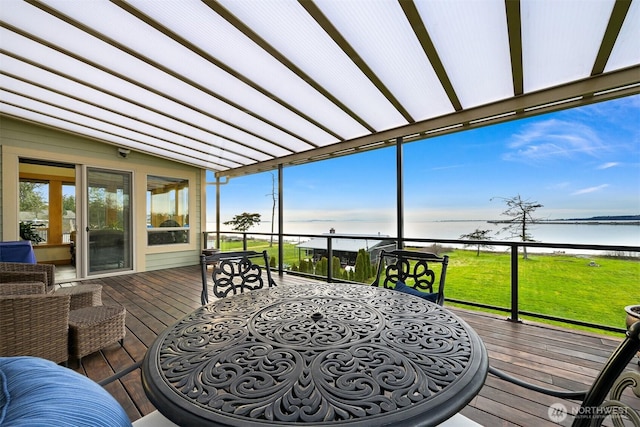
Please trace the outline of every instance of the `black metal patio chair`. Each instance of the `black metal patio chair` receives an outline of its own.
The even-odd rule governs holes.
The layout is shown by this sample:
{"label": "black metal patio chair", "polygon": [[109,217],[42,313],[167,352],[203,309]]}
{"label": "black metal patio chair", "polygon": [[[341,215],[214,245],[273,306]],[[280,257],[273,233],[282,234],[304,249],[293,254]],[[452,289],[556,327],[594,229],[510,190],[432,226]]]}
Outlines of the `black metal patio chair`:
{"label": "black metal patio chair", "polygon": [[[442,306],[444,302],[444,289],[449,257],[445,255],[441,257],[433,253],[403,250],[386,251],[382,250],[379,255],[375,279],[371,286],[380,286],[413,294],[432,301]],[[439,264],[440,268],[431,268]]]}
{"label": "black metal patio chair", "polygon": [[[214,268],[211,274],[213,284],[213,292],[216,297],[220,298],[262,288],[276,286],[276,282],[272,279],[267,250],[261,252],[251,251],[219,252],[209,255],[201,254],[202,286],[201,301],[203,305],[208,303],[208,266],[213,264]],[[262,277],[264,271],[266,278]]]}
{"label": "black metal patio chair", "polygon": [[604,366],[588,390],[576,391],[565,391],[539,386],[512,376],[494,367],[489,366],[489,373],[501,379],[533,391],[539,392],[553,397],[581,401],[581,407],[575,412],[572,427],[600,426],[607,417],[611,417],[615,426],[629,425],[623,422],[624,417],[631,421],[631,425],[640,426],[640,415],[631,407],[623,402],[622,395],[626,388],[631,389],[637,398],[640,398],[640,372],[634,371],[623,372],[640,348],[640,321],[630,326],[626,333],[626,337],[609,357]]}

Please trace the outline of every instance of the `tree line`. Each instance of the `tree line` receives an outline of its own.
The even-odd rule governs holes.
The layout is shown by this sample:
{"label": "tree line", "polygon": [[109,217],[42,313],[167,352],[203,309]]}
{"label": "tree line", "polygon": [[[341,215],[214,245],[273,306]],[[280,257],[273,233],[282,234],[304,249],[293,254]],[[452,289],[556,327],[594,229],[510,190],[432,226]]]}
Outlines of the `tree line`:
{"label": "tree line", "polygon": [[[352,269],[342,268],[341,263],[339,258],[334,256],[332,259],[332,277],[356,282],[365,283],[373,279],[376,272],[376,266],[372,264],[369,252],[364,249],[360,249],[357,254],[355,266]],[[328,272],[328,257],[321,257],[318,261],[314,261],[307,259],[301,260],[299,265],[294,263],[291,267],[291,271],[326,276]]]}

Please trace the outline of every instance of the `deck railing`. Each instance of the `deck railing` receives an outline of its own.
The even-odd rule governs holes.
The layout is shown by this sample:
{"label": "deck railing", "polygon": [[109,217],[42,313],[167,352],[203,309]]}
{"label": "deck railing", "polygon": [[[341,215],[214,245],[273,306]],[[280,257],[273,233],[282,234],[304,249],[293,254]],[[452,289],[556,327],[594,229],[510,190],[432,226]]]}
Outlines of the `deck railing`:
{"label": "deck railing", "polygon": [[[508,313],[508,320],[516,322],[524,316],[614,332],[625,332],[624,328],[541,313],[528,311],[520,309],[520,281],[519,268],[522,261],[519,255],[523,250],[538,251],[551,250],[555,253],[602,253],[608,256],[623,257],[631,262],[640,262],[640,246],[579,244],[507,241],[489,240],[432,239],[420,238],[403,238],[404,247],[436,247],[440,245],[451,245],[454,249],[468,246],[493,247],[492,252],[499,253],[501,248],[510,253],[509,281],[510,293],[510,300],[507,306],[488,304],[482,302],[447,298],[448,302]],[[253,232],[249,233],[231,232],[208,232],[203,233],[204,248],[218,248],[224,250],[241,240],[244,251],[248,249],[247,244],[248,240],[255,239],[272,243],[278,250],[275,272],[279,274],[288,273],[320,278],[329,282],[347,282],[342,278],[333,277],[334,241],[340,239],[370,240],[374,239],[392,241],[396,246],[399,239],[391,237],[327,234],[318,235],[312,234],[277,234]],[[313,238],[326,239],[327,273],[321,276],[289,270],[283,263],[284,256],[282,243],[297,244]],[[605,283],[596,290],[602,294],[593,295],[594,298],[606,298]]]}

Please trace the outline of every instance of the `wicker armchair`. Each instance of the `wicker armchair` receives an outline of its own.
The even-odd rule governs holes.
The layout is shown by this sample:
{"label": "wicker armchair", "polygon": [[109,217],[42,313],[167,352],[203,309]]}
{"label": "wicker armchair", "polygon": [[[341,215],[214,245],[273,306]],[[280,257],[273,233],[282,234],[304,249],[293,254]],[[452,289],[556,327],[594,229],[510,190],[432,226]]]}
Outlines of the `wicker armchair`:
{"label": "wicker armchair", "polygon": [[0,262],[0,287],[7,283],[26,282],[44,282],[46,293],[52,293],[55,288],[55,266],[52,264],[32,264],[26,263]]}
{"label": "wicker armchair", "polygon": [[[57,363],[66,362],[68,358],[69,315],[70,295],[29,294],[27,295],[10,295],[0,296],[0,357],[11,356],[34,356],[44,358]],[[33,284],[15,284],[11,286],[23,287],[23,292],[28,292]]]}
{"label": "wicker armchair", "polygon": [[36,281],[32,282],[22,282],[0,283],[0,296],[20,295],[37,294],[45,294],[45,286],[44,282],[40,281]]}

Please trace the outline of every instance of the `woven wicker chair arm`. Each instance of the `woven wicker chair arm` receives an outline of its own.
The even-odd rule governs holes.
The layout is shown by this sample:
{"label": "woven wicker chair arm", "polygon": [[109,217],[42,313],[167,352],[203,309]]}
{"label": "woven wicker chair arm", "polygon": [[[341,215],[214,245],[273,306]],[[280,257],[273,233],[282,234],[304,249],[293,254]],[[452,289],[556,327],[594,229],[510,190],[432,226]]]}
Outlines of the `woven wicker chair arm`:
{"label": "woven wicker chair arm", "polygon": [[30,355],[47,359],[59,363],[68,360],[68,325],[70,301],[70,296],[55,296],[44,294],[42,295],[22,295],[0,296],[0,352],[3,356]]}
{"label": "woven wicker chair arm", "polygon": [[32,264],[26,263],[4,262],[0,262],[0,273],[5,272],[34,272],[45,273],[45,278],[44,282],[46,286],[47,292],[51,292],[55,286],[55,265],[51,264]]}
{"label": "woven wicker chair arm", "polygon": [[0,283],[0,295],[16,295],[39,294],[45,294],[45,284],[41,281],[35,281],[33,282],[16,282]]}
{"label": "woven wicker chair arm", "polygon": [[0,271],[0,283],[7,283],[30,282],[35,282],[39,281],[46,285],[47,281],[47,276],[46,272],[32,271]]}

